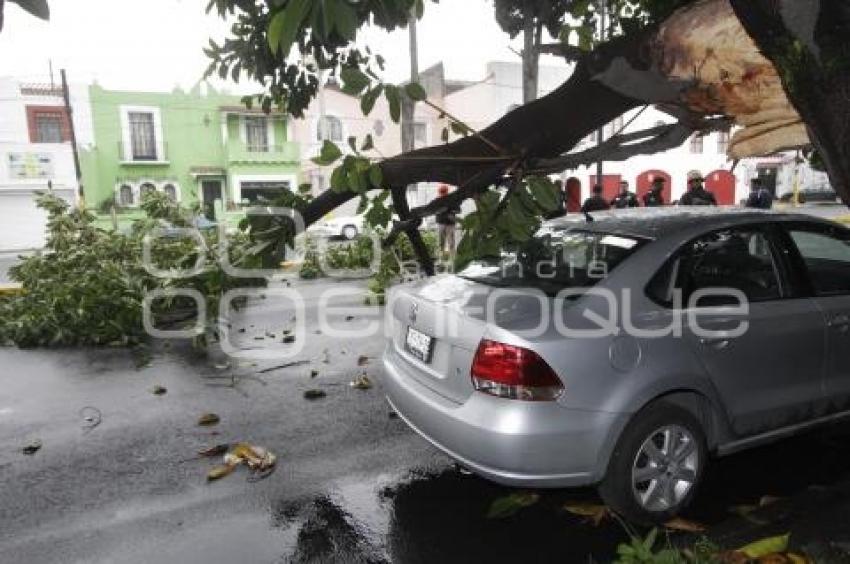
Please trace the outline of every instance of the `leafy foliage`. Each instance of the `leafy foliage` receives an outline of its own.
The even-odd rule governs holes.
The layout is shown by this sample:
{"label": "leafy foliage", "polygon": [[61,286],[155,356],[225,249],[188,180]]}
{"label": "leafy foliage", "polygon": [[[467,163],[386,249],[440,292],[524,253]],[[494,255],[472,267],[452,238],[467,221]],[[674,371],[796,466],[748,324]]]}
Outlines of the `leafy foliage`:
{"label": "leafy foliage", "polygon": [[[91,345],[131,345],[145,339],[142,323],[142,303],[146,293],[154,289],[189,288],[199,291],[206,299],[208,319],[216,320],[220,295],[232,287],[264,285],[264,280],[231,278],[221,268],[217,232],[202,234],[205,256],[200,274],[184,279],[157,277],[145,270],[142,251],[144,238],[158,227],[189,227],[192,219],[184,209],[161,193],[147,194],[142,203],[146,218],[134,222],[128,234],[102,230],[94,226],[95,216],[86,210],[71,209],[67,202],[49,193],[38,196],[38,205],[48,213],[47,240],[44,252],[25,258],[10,270],[10,277],[23,285],[23,294],[0,301],[0,342],[10,342],[22,346]],[[157,237],[151,244],[151,256],[156,267],[189,269],[197,262],[198,252],[194,240],[168,235]],[[152,305],[155,322],[175,322],[181,317],[194,318],[194,302],[179,298],[156,300]],[[250,253],[251,241],[246,233],[230,236],[228,248],[231,263],[244,268],[257,268],[259,259]]]}
{"label": "leafy foliage", "polygon": [[498,256],[506,244],[527,241],[540,226],[542,216],[557,209],[561,204],[561,195],[556,185],[546,177],[529,176],[506,191],[491,189],[476,198],[476,210],[462,219],[464,235],[458,246],[455,268],[460,269],[473,259]]}
{"label": "leafy foliage", "polygon": [[230,77],[237,82],[242,74],[267,87],[265,92],[246,98],[244,102],[252,104],[256,100],[267,112],[274,105],[299,118],[318,91],[320,72],[328,72],[329,76],[347,84],[350,91],[358,95],[369,82],[365,75],[377,78],[376,71],[383,69],[383,58],[367,48],[356,45],[358,29],[369,23],[390,31],[406,25],[411,11],[421,17],[425,0],[366,0],[358,2],[347,0],[278,0],[266,2],[247,0],[210,0],[206,11],[216,10],[222,18],[235,18],[228,37],[220,44],[212,39],[204,51],[211,61],[205,75],[218,74],[222,79]]}

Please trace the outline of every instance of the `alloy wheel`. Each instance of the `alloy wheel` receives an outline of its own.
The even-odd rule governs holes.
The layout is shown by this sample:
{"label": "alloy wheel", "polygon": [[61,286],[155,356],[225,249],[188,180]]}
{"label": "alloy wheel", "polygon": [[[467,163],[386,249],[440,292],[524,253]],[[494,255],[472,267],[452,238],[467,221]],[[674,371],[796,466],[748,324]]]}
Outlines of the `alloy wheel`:
{"label": "alloy wheel", "polygon": [[679,425],[665,425],[655,430],[647,437],[638,451],[632,466],[632,490],[636,500],[643,509],[653,512],[666,511],[675,508],[684,500],[695,484],[701,462],[696,438],[688,429]]}

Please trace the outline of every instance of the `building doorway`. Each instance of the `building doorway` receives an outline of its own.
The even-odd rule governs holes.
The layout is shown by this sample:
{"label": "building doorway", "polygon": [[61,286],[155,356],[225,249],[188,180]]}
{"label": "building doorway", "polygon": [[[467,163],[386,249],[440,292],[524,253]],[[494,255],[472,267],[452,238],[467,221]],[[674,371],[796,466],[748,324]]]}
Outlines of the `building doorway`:
{"label": "building doorway", "polygon": [[731,205],[735,203],[735,196],[736,178],[733,174],[726,170],[721,169],[710,172],[706,177],[704,181],[705,188],[713,193],[718,205]]}
{"label": "building doorway", "polygon": [[223,188],[221,180],[203,180],[201,184],[202,194],[203,215],[210,221],[215,221],[215,200],[223,200]]}

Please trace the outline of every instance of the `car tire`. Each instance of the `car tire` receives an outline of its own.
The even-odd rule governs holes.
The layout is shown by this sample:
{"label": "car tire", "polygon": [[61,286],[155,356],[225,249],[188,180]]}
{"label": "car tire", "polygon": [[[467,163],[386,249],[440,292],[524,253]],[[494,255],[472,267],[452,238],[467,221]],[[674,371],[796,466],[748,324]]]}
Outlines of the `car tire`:
{"label": "car tire", "polygon": [[660,401],[646,407],[635,415],[621,434],[610,459],[606,474],[598,489],[601,496],[610,508],[632,523],[643,525],[653,525],[669,521],[687,507],[694,499],[708,460],[705,435],[699,420],[687,410],[671,403]]}
{"label": "car tire", "polygon": [[341,230],[342,237],[346,240],[351,240],[358,236],[358,229],[353,225],[347,225]]}

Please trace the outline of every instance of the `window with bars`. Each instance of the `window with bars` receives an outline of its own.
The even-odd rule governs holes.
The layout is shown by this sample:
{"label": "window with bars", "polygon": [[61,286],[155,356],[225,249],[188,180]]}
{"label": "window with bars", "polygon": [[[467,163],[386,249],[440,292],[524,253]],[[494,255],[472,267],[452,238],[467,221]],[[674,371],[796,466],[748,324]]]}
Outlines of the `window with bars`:
{"label": "window with bars", "polygon": [[173,201],[177,201],[178,199],[177,193],[177,189],[175,185],[168,183],[163,188],[163,192],[169,199]]}
{"label": "window with bars", "polygon": [[262,116],[245,116],[244,120],[246,144],[249,152],[269,152],[269,147],[268,124],[267,118]]}
{"label": "window with bars", "polygon": [[63,120],[62,114],[57,113],[37,113],[35,119],[35,126],[36,138],[35,142],[40,143],[63,143],[63,138],[62,132]]}
{"label": "window with bars", "polygon": [[55,106],[26,106],[27,119],[30,139],[31,143],[62,143],[69,140],[69,125],[63,108]]}
{"label": "window with bars", "polygon": [[343,134],[342,123],[340,119],[334,116],[325,116],[319,119],[317,126],[317,141],[321,141],[328,140],[334,142],[343,142]]}
{"label": "window with bars", "polygon": [[695,134],[691,137],[690,144],[690,152],[693,154],[703,154],[704,136],[700,134]]}
{"label": "window with bars", "polygon": [[128,119],[130,138],[132,160],[145,161],[155,161],[158,157],[154,114],[151,112],[128,112]]}
{"label": "window with bars", "polygon": [[118,204],[123,207],[132,206],[134,203],[134,197],[132,185],[124,184],[120,186],[118,193]]}
{"label": "window with bars", "polygon": [[730,138],[730,133],[727,131],[721,131],[718,133],[717,146],[717,150],[719,154],[726,154],[728,150],[729,146]]}

